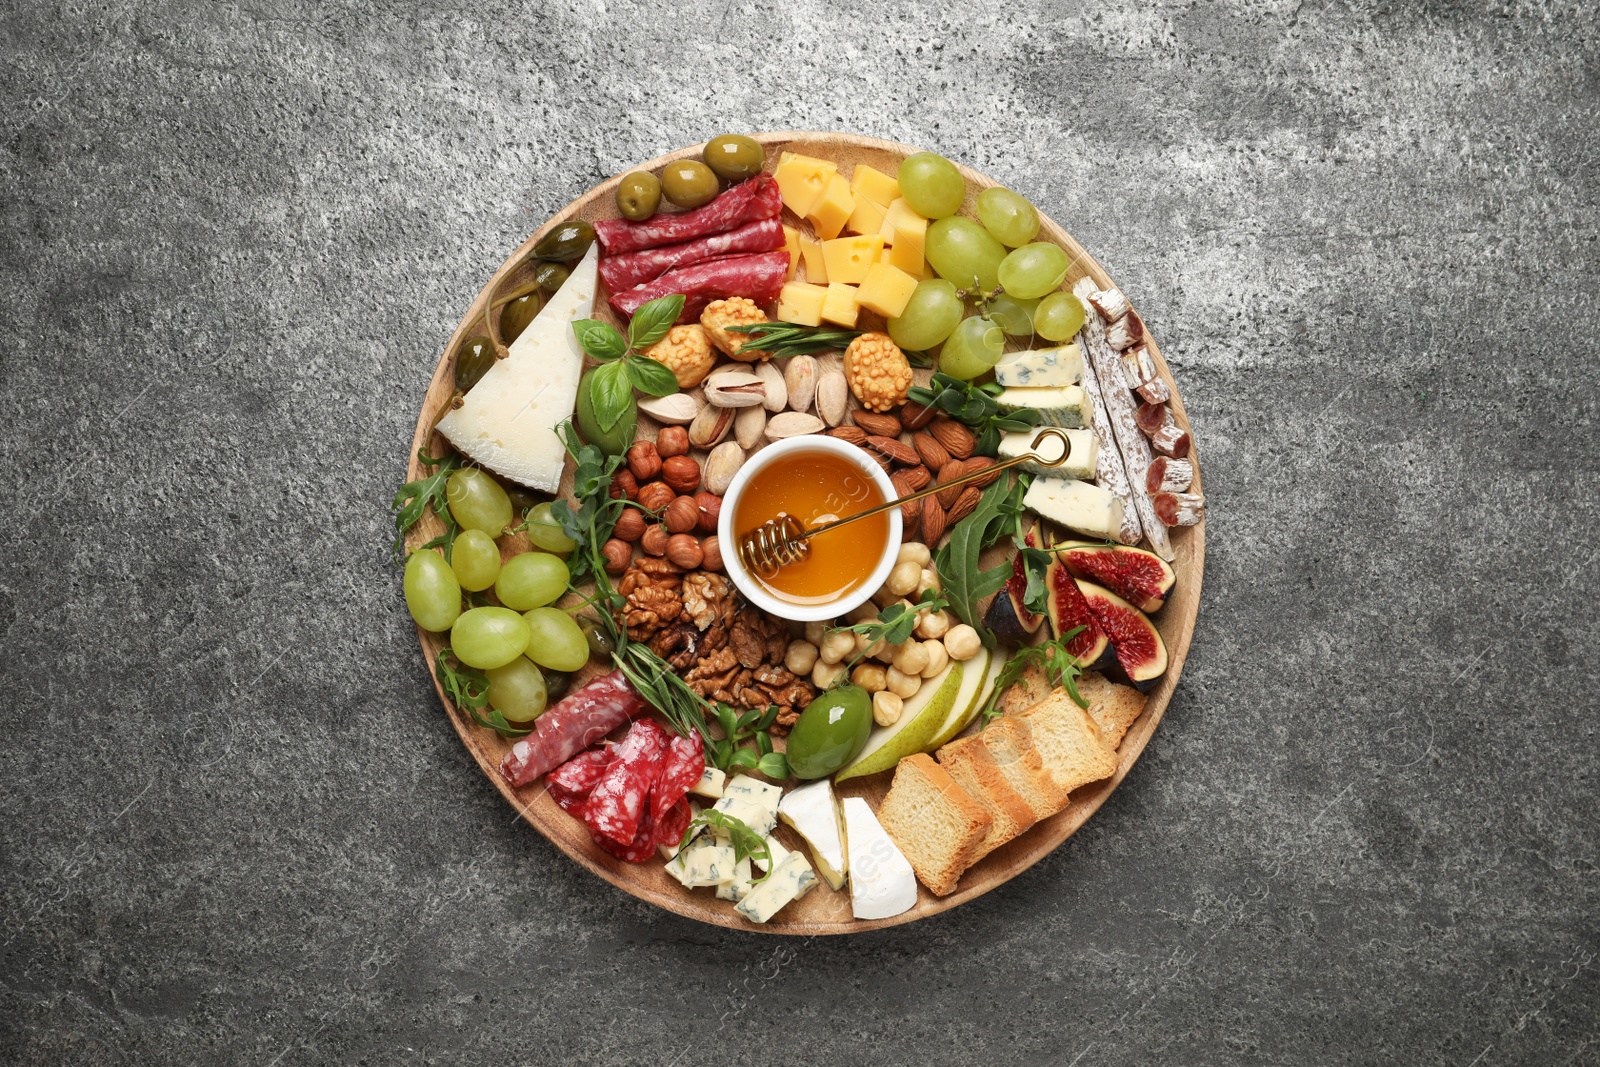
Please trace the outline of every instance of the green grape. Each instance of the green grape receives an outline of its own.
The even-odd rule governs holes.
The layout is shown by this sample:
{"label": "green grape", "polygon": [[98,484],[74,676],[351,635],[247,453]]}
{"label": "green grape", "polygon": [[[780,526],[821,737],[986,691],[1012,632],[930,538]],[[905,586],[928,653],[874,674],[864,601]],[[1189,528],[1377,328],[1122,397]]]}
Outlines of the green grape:
{"label": "green grape", "polygon": [[1009,294],[1020,299],[1039,298],[1058,288],[1065,278],[1071,263],[1065,251],[1058,246],[1045,242],[1036,242],[1018,248],[1005,257],[999,268],[999,282]]}
{"label": "green grape", "polygon": [[549,552],[561,554],[571,553],[577,546],[577,542],[567,536],[559,522],[555,519],[550,501],[534,506],[528,513],[527,518],[529,525],[527,531],[528,538],[532,544]]}
{"label": "green grape", "polygon": [[417,625],[430,632],[441,632],[450,628],[461,613],[461,588],[450,566],[441,555],[429,549],[413,552],[406,562],[403,581],[404,594],[409,611]]}
{"label": "green grape", "polygon": [[914,351],[925,351],[943,343],[964,315],[965,309],[954,284],[942,279],[926,279],[919,282],[900,316],[887,320],[888,334],[901,348]]}
{"label": "green grape", "polygon": [[446,486],[446,493],[449,509],[456,522],[463,528],[481,530],[493,537],[499,535],[512,520],[512,509],[509,495],[495,480],[482,470],[468,467],[458,470],[449,477]]}
{"label": "green grape", "polygon": [[562,671],[576,671],[588,661],[589,646],[584,634],[576,622],[564,611],[551,607],[540,607],[527,612],[524,616],[530,629],[531,636],[526,655],[540,666]]}
{"label": "green grape", "polygon": [[483,670],[488,670],[504,666],[524,653],[530,642],[531,630],[523,616],[506,607],[489,606],[473,608],[461,614],[451,628],[451,646],[457,658],[465,665]]}
{"label": "green grape", "polygon": [[1000,325],[1006,334],[1013,337],[1022,337],[1031,336],[1033,332],[1033,317],[1038,299],[1020,300],[1008,293],[1001,293],[988,303],[987,315]]}
{"label": "green grape", "polygon": [[999,266],[1007,257],[1006,249],[979,224],[963,216],[939,219],[928,228],[924,253],[937,274],[963,288],[976,284],[986,291],[994,289],[999,284]]}
{"label": "green grape", "polygon": [[1004,245],[1014,248],[1027,244],[1037,235],[1040,225],[1037,211],[1027,199],[1007,189],[996,187],[983,190],[976,199],[976,213],[986,230]]}
{"label": "green grape", "polygon": [[452,549],[451,567],[461,587],[472,592],[482,591],[493,585],[501,570],[500,552],[493,538],[480,530],[468,529],[458,535]]}
{"label": "green grape", "polygon": [[539,552],[527,552],[513,557],[504,563],[494,584],[497,598],[507,607],[517,611],[525,611],[552,603],[566,590],[570,572],[565,563],[555,555]]}
{"label": "green grape", "polygon": [[956,328],[943,346],[938,361],[938,369],[955,378],[970,380],[981,375],[994,366],[1004,349],[1005,340],[1003,330],[993,319],[983,316],[973,316],[963,320]]}
{"label": "green grape", "polygon": [[965,183],[957,168],[947,159],[931,152],[918,152],[906,158],[899,166],[898,181],[902,197],[913,211],[930,219],[941,219],[955,214],[960,208],[965,196]]}
{"label": "green grape", "polygon": [[544,711],[548,700],[548,692],[545,679],[538,667],[524,656],[519,656],[506,665],[486,672],[489,681],[488,700],[491,706],[500,711],[508,722],[523,723],[531,721]]}
{"label": "green grape", "polygon": [[1074,293],[1058,291],[1045,296],[1034,311],[1034,328],[1039,335],[1049,340],[1057,342],[1067,341],[1081,329],[1085,320],[1085,309]]}

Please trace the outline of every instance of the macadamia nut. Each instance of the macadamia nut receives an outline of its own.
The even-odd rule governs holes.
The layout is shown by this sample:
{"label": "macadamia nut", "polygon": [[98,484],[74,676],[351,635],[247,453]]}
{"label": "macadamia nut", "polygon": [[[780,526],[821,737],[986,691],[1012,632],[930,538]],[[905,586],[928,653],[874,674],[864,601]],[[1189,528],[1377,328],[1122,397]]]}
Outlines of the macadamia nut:
{"label": "macadamia nut", "polygon": [[893,726],[900,718],[903,711],[903,702],[901,697],[892,692],[885,690],[873,694],[872,701],[873,718],[875,723],[880,726]]}
{"label": "macadamia nut", "polygon": [[940,592],[942,588],[936,570],[924,566],[920,573],[916,591],[918,598],[924,592],[930,589],[936,592]]}
{"label": "macadamia nut", "polygon": [[897,563],[914,562],[921,567],[927,566],[931,559],[931,554],[927,545],[915,542],[907,542],[900,546],[897,556]]}
{"label": "macadamia nut", "polygon": [[785,667],[793,674],[802,676],[811,672],[818,660],[818,648],[808,641],[793,641],[789,645],[785,655]]}
{"label": "macadamia nut", "polygon": [[807,641],[820,648],[828,627],[828,622],[819,620],[805,623],[804,636]]}
{"label": "macadamia nut", "polygon": [[972,658],[978,653],[982,646],[978,633],[971,625],[961,624],[949,629],[944,636],[944,646],[950,658],[957,661],[964,661]]}
{"label": "macadamia nut", "polygon": [[832,686],[837,679],[844,671],[843,665],[837,662],[831,663],[820,659],[815,665],[811,673],[811,679],[814,686],[820,690],[825,690]]}

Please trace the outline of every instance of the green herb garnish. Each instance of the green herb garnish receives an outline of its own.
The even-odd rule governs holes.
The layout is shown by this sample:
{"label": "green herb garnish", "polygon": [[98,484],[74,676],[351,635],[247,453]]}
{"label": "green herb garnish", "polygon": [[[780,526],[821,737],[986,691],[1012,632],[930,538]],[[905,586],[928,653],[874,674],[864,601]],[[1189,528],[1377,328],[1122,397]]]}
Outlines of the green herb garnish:
{"label": "green herb garnish", "polygon": [[641,353],[662,339],[682,312],[685,301],[683,294],[673,294],[646,303],[632,316],[627,337],[608,323],[594,319],[579,319],[572,323],[574,335],[585,354],[603,365],[592,372],[594,381],[590,384],[595,420],[603,431],[609,432],[627,413],[633,402],[633,389],[655,396],[664,396],[677,392],[679,387],[671,369]]}
{"label": "green herb garnish", "polygon": [[1002,588],[1013,572],[1013,563],[1007,560],[987,570],[979,570],[979,559],[982,551],[1018,530],[1022,514],[1022,498],[1029,480],[1025,477],[1011,481],[1003,477],[984,491],[973,513],[953,527],[946,543],[933,557],[945,599],[961,620],[975,628],[986,647],[993,648],[996,636],[982,624],[979,603]]}
{"label": "green herb garnish", "polygon": [[1080,706],[1087,709],[1088,703],[1078,690],[1076,682],[1083,669],[1066,646],[1086,628],[1080,625],[1059,638],[1020,649],[1007,661],[996,678],[990,697],[981,712],[982,723],[986,725],[1000,714],[999,707],[1005,691],[1018,681],[1031,665],[1042,664],[1051,684],[1066,688],[1072,699]]}
{"label": "green herb garnish", "polygon": [[838,675],[840,685],[847,684],[850,670],[865,656],[865,649],[882,640],[886,646],[898,645],[910,637],[921,614],[940,611],[949,606],[947,601],[931,588],[923,591],[917,603],[909,606],[897,602],[882,609],[876,619],[850,625],[830,628],[827,633],[844,632],[860,634],[866,638],[866,644]]}
{"label": "green herb garnish", "polygon": [[737,817],[714,809],[702,811],[689,825],[678,845],[680,852],[701,829],[712,827],[724,830],[728,833],[734,852],[736,863],[747,858],[765,863],[770,874],[773,866],[770,850],[763,836],[759,834]]}
{"label": "green herb garnish", "polygon": [[737,354],[764,352],[780,359],[805,354],[843,350],[864,331],[805,326],[781,322],[767,322],[726,327],[729,331],[744,334],[751,339],[741,346]]}
{"label": "green herb garnish", "polygon": [[430,456],[420,448],[417,457],[423,465],[436,468],[433,473],[406,484],[397,492],[392,504],[397,532],[393,547],[397,561],[401,558],[405,536],[423,517],[430,508],[445,526],[445,532],[425,544],[423,548],[442,547],[445,559],[449,562],[454,540],[459,528],[447,506],[446,485],[449,475],[462,465],[459,456],[451,452],[438,458]]}
{"label": "green herb garnish", "polygon": [[995,399],[1003,390],[998,384],[975,385],[936,371],[928,387],[912,387],[907,394],[911,401],[942,412],[963,423],[976,432],[975,453],[991,457],[996,457],[1001,434],[1007,432],[1024,432],[1040,423],[1040,414],[1032,409],[1003,413]]}

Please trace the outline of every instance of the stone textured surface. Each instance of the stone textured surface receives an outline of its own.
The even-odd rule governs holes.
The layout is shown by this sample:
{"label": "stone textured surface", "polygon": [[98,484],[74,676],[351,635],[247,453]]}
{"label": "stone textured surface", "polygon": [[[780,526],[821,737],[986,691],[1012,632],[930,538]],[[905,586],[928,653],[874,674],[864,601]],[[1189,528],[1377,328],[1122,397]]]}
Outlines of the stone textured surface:
{"label": "stone textured surface", "polygon": [[[11,5],[0,16],[0,275],[1,455],[13,489],[0,539],[5,745],[0,751],[0,1058],[9,1063],[547,1063],[1580,1064],[1600,1062],[1595,715],[1597,235],[1595,128],[1600,52],[1593,6],[1579,3],[1102,3],[982,5],[690,4],[674,13],[628,0],[497,6],[275,2]],[[1200,630],[1179,695],[1136,772],[1083,832],[1022,878],[945,917],[860,938],[783,942],[697,926],[610,890],[511,819],[436,708],[388,559],[387,513],[427,374],[463,303],[511,247],[558,206],[629,163],[725,129],[854,129],[939,149],[1015,186],[1065,223],[1124,282],[1167,349],[1193,415],[1212,497],[1210,568]]]}

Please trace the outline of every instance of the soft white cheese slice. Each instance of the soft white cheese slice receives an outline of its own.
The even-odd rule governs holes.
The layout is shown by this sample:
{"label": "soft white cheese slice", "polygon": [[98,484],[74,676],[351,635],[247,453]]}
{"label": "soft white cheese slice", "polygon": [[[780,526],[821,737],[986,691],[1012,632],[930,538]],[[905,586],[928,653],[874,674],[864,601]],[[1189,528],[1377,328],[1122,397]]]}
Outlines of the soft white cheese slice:
{"label": "soft white cheese slice", "polygon": [[597,286],[598,243],[571,272],[570,276],[509,348],[508,358],[497,361],[466,395],[462,406],[444,415],[437,428],[458,450],[496,473],[543,492],[557,493],[567,455],[554,427],[573,413],[584,359],[570,323],[591,314]]}
{"label": "soft white cheese slice", "polygon": [[816,867],[833,890],[843,887],[848,871],[840,816],[830,780],[824,778],[792,790],[783,796],[778,809],[779,819],[797,831],[806,841]]}
{"label": "soft white cheese slice", "polygon": [[1101,487],[1085,481],[1076,481],[1040,476],[1034,480],[1024,497],[1024,506],[1042,517],[1085,535],[1116,541],[1120,533],[1124,504],[1120,497]]}
{"label": "soft white cheese slice", "polygon": [[878,822],[865,800],[853,797],[842,800],[849,854],[852,913],[857,919],[876,919],[892,917],[910,909],[917,901],[917,884],[913,868]]}

